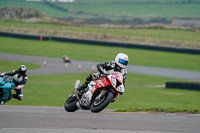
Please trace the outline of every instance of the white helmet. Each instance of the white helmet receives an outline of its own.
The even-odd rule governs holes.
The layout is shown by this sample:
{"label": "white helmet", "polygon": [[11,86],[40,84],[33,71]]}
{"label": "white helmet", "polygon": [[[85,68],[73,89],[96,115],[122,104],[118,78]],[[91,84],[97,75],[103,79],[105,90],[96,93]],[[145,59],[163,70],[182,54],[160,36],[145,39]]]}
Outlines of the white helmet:
{"label": "white helmet", "polygon": [[126,67],[128,63],[128,56],[126,54],[122,53],[118,53],[116,57],[115,56],[115,60],[116,64],[122,68],[126,68]]}
{"label": "white helmet", "polygon": [[24,65],[20,65],[20,67],[18,69],[20,75],[24,75],[26,72],[26,66]]}

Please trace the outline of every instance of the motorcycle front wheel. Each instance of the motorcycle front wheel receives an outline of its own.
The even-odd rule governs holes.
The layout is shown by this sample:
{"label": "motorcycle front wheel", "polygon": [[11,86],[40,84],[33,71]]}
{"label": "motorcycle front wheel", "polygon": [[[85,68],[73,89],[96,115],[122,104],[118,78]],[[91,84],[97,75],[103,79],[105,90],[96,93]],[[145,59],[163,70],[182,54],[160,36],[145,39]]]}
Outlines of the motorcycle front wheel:
{"label": "motorcycle front wheel", "polygon": [[114,95],[112,92],[107,92],[107,94],[103,96],[103,97],[99,99],[100,98],[96,98],[94,99],[90,108],[91,112],[96,113],[97,113],[101,111],[108,106],[108,105],[111,101],[113,99]]}
{"label": "motorcycle front wheel", "polygon": [[70,98],[69,96],[65,103],[64,107],[67,112],[74,112],[79,109],[78,108],[76,105],[76,104],[78,101],[79,100],[75,97],[70,96]]}

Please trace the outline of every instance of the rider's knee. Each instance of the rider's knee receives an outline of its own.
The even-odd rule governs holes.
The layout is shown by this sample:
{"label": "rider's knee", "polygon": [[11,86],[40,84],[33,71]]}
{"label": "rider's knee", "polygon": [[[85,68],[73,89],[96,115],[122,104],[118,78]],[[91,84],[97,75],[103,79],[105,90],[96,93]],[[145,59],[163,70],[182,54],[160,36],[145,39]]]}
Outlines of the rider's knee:
{"label": "rider's knee", "polygon": [[18,95],[18,100],[23,100],[23,94],[19,94],[21,95]]}
{"label": "rider's knee", "polygon": [[23,97],[18,97],[18,100],[23,100]]}

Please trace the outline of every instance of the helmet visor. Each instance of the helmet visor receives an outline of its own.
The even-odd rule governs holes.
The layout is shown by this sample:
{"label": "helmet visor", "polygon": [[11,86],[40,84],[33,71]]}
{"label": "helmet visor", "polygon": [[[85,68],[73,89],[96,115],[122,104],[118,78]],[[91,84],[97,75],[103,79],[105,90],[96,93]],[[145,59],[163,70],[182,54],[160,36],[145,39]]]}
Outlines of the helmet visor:
{"label": "helmet visor", "polygon": [[129,62],[123,59],[119,58],[119,63],[120,63],[125,66],[127,66],[128,63]]}

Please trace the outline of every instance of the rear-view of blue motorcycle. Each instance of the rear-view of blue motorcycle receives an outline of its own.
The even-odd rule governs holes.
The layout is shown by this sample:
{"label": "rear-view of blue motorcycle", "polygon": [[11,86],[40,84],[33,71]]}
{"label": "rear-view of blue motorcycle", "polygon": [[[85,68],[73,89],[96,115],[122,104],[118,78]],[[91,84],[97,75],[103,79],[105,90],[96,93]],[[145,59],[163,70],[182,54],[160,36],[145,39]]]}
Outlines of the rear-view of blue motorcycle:
{"label": "rear-view of blue motorcycle", "polygon": [[10,76],[6,75],[2,76],[4,77],[0,77],[0,105],[3,105],[4,104],[12,98],[12,88],[16,86],[15,85],[12,78]]}

